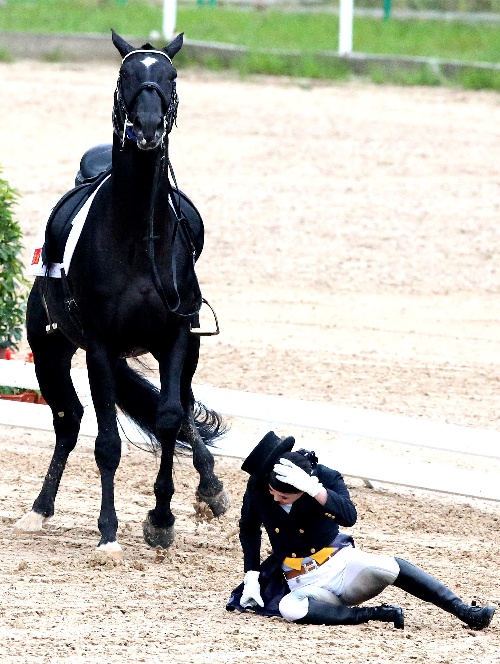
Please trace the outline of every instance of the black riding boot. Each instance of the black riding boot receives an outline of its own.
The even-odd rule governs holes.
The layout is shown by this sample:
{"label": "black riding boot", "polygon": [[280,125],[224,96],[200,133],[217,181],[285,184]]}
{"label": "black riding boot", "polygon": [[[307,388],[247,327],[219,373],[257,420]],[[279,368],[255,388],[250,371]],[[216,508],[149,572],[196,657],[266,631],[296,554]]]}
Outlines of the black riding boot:
{"label": "black riding boot", "polygon": [[399,607],[395,606],[383,605],[375,607],[351,607],[333,604],[310,598],[308,600],[308,611],[306,616],[293,622],[303,624],[326,625],[351,625],[365,623],[372,620],[384,622],[393,622],[395,628],[404,629],[404,619],[403,610]]}
{"label": "black riding boot", "polygon": [[470,606],[465,603],[446,586],[427,573],[403,559],[395,558],[400,568],[400,572],[393,585],[424,601],[429,602],[456,616],[471,628],[477,630],[481,630],[490,625],[496,606],[479,607],[474,605]]}

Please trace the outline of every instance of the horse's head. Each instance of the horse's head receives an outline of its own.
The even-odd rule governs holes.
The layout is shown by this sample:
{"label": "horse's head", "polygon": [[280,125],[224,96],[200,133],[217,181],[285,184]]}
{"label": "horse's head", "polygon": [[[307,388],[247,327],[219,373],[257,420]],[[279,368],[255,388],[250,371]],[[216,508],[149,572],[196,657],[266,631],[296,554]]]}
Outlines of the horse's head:
{"label": "horse's head", "polygon": [[183,34],[178,35],[172,42],[159,51],[149,44],[145,44],[140,49],[135,49],[116,33],[112,30],[112,39],[122,58],[117,85],[113,113],[114,130],[124,143],[126,137],[136,141],[140,150],[151,150],[158,147],[165,135],[171,130],[176,118],[178,101],[175,82],[177,73],[172,63],[172,59],[182,46]]}

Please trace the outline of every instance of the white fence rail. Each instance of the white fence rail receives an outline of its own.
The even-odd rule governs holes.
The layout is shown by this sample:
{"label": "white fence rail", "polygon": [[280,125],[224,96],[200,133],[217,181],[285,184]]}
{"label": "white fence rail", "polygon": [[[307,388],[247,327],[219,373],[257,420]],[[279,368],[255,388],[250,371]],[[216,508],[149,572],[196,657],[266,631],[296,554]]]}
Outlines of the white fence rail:
{"label": "white fence rail", "polygon": [[[430,448],[458,454],[489,458],[493,462],[500,459],[500,432],[428,421],[355,408],[339,407],[330,404],[243,392],[201,385],[194,385],[195,396],[206,405],[228,416],[265,422],[268,426],[285,425],[287,433],[293,433],[296,427],[341,433],[343,437],[342,444],[333,446],[314,441],[314,447],[323,462],[336,468],[347,476],[359,478],[370,484],[374,482],[411,487],[496,501],[500,501],[500,478],[496,472],[475,471],[411,460],[403,461],[374,454],[360,456],[351,452],[347,437],[387,441],[422,448]],[[49,408],[43,405],[16,403],[0,400],[0,424],[52,430],[52,416]],[[0,385],[32,389],[38,388],[33,364],[0,360]],[[72,372],[73,383],[85,407],[81,430],[82,435],[95,437],[97,430],[95,415],[90,398],[90,393],[86,371],[75,368]],[[221,441],[213,452],[243,459],[258,441],[251,437],[231,433]],[[119,418],[124,440],[140,443],[143,439],[140,432],[121,414]]]}

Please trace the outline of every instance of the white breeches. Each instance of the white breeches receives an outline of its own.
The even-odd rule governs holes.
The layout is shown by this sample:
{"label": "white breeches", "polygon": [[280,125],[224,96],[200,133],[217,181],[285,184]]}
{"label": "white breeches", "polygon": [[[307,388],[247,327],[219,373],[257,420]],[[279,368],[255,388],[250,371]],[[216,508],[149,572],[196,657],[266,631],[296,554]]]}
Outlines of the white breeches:
{"label": "white breeches", "polygon": [[279,606],[280,613],[287,620],[298,620],[307,614],[309,597],[322,601],[350,606],[356,605],[374,597],[395,581],[400,571],[396,560],[392,556],[368,553],[350,546],[342,549],[332,558],[314,570],[289,580],[288,584],[291,592],[282,599]]}

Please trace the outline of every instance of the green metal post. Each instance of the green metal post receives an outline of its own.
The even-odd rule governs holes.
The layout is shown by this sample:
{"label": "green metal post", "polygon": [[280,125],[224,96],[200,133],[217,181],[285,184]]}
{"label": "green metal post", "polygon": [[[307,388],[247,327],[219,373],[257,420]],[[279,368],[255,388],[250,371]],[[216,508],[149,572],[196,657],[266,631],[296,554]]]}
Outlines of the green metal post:
{"label": "green metal post", "polygon": [[391,0],[383,0],[383,15],[384,21],[388,21],[390,19],[391,11]]}

